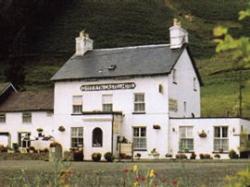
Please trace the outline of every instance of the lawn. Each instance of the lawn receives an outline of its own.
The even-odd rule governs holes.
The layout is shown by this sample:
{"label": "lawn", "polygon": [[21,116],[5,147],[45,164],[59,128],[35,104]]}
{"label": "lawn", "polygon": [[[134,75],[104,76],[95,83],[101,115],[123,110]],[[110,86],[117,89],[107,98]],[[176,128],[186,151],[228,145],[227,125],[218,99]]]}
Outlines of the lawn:
{"label": "lawn", "polygon": [[[142,162],[133,162],[135,163],[127,162],[111,163],[103,162],[99,163],[89,162],[75,162],[59,164],[60,166],[44,161],[0,161],[0,182],[1,186],[9,186],[10,182],[17,181],[17,178],[23,175],[24,177],[23,181],[30,183],[34,182],[37,176],[44,179],[55,175],[56,171],[63,165],[67,165],[72,169],[74,176],[78,181],[77,183],[81,186],[122,186],[127,179],[124,169],[131,169],[136,164],[139,168],[141,173],[145,175],[149,169],[154,169],[157,174],[157,178],[163,180],[167,179],[170,184],[173,180],[177,180],[180,185],[179,186],[191,187],[198,186],[204,186],[219,187],[223,186],[225,176],[235,174],[236,172],[246,168],[250,164],[250,160],[239,160],[235,161],[229,160],[215,160],[211,161],[176,161]],[[15,186],[22,186],[20,182]],[[134,178],[134,174],[133,176],[130,178]]]}

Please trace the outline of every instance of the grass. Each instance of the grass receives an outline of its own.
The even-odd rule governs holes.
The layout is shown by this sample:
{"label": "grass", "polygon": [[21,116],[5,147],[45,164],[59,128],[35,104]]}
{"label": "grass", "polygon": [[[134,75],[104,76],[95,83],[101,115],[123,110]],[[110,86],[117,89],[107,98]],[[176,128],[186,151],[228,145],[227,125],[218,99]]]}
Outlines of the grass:
{"label": "grass", "polygon": [[[224,179],[226,175],[233,175],[237,172],[246,168],[250,164],[250,160],[239,160],[235,161],[229,160],[200,161],[170,161],[127,163],[110,163],[104,162],[100,163],[88,162],[76,162],[68,163],[74,172],[74,176],[78,176],[78,180],[82,182],[80,186],[121,186],[124,181],[124,177],[125,173],[123,172],[125,168],[130,169],[136,164],[140,169],[144,173],[150,169],[154,169],[160,179],[167,179],[168,181],[177,180],[180,186],[191,187],[201,186],[214,187],[221,187],[224,183]],[[25,172],[25,180],[34,180],[36,175],[44,176],[48,175],[52,176],[56,168],[52,163],[43,161],[0,161],[0,181],[3,186],[8,186],[10,180],[15,179],[23,172]]]}

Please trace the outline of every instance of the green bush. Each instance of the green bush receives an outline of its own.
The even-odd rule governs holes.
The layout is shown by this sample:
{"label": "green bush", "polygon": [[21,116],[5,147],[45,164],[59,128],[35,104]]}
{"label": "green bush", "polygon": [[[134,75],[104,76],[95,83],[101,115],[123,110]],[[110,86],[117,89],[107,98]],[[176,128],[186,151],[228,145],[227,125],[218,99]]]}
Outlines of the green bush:
{"label": "green bush", "polygon": [[177,154],[176,157],[176,159],[187,159],[187,156],[184,154]]}
{"label": "green bush", "polygon": [[239,156],[234,150],[230,150],[229,154],[229,158],[232,159],[238,159],[239,157]]}
{"label": "green bush", "polygon": [[211,155],[209,154],[202,154],[202,153],[198,156],[200,156],[200,159],[212,159]]}
{"label": "green bush", "polygon": [[196,155],[193,151],[190,156],[191,161],[192,160],[195,160],[196,159]]}
{"label": "green bush", "polygon": [[106,152],[108,153],[105,153],[104,157],[107,162],[113,162],[114,161],[114,157],[112,153],[110,152]]}
{"label": "green bush", "polygon": [[102,154],[100,153],[93,153],[92,156],[92,160],[96,162],[99,162],[101,160]]}
{"label": "green bush", "polygon": [[221,159],[220,158],[221,156],[219,154],[215,154],[214,157],[215,158]]}

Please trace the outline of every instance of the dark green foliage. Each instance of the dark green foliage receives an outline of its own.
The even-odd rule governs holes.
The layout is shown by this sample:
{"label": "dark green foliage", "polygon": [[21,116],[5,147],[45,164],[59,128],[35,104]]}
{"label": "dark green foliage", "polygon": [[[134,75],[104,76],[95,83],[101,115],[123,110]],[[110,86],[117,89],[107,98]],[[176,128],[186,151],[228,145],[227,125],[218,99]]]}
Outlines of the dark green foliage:
{"label": "dark green foliage", "polygon": [[106,152],[108,153],[105,153],[104,157],[107,162],[113,162],[114,158],[113,154],[110,152]]}
{"label": "dark green foliage", "polygon": [[20,89],[23,85],[25,80],[24,63],[23,59],[13,58],[11,58],[6,69],[4,73],[5,73],[6,81],[9,82],[10,82],[15,86]]}
{"label": "dark green foliage", "polygon": [[192,160],[195,160],[196,159],[196,155],[193,151],[190,156],[191,161]]}
{"label": "dark green foliage", "polygon": [[100,153],[93,153],[92,156],[92,160],[96,162],[99,162],[101,160],[102,154]]}
{"label": "dark green foliage", "polygon": [[176,159],[187,159],[187,156],[184,154],[181,153],[176,155]]}
{"label": "dark green foliage", "polygon": [[239,157],[239,156],[234,150],[230,150],[229,154],[229,158],[232,159],[238,159]]}

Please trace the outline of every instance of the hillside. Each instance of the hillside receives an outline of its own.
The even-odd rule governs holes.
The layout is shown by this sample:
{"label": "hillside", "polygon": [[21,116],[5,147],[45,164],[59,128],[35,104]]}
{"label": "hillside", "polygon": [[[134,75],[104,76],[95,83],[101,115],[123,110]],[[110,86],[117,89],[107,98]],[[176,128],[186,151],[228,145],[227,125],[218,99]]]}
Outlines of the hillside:
{"label": "hillside", "polygon": [[[52,83],[48,80],[74,51],[74,39],[80,30],[85,29],[95,41],[95,48],[103,48],[162,43],[168,43],[168,29],[171,24],[174,17],[180,19],[183,25],[190,33],[190,46],[202,76],[205,85],[202,89],[202,110],[203,116],[233,116],[237,115],[238,94],[237,72],[232,71],[232,64],[230,61],[230,57],[225,54],[221,55],[215,55],[212,30],[217,25],[225,25],[229,27],[231,31],[235,36],[246,35],[250,36],[250,19],[239,24],[237,20],[238,11],[245,8],[246,0],[201,0],[203,1],[191,0],[186,1],[180,0],[74,0],[69,1],[65,0],[60,4],[54,4],[56,1],[45,1],[39,5],[34,4],[39,7],[32,12],[33,18],[29,18],[29,11],[22,15],[25,22],[25,30],[20,35],[18,50],[22,51],[23,55],[20,62],[24,68],[25,80],[23,87],[26,89],[40,89],[51,87]],[[244,116],[250,116],[250,85],[247,67],[243,74],[246,86],[243,90],[243,94],[244,108],[243,112]],[[9,62],[7,57],[11,52],[2,50],[2,60],[0,60],[0,81],[4,82],[6,78],[4,74]],[[12,39],[16,37],[15,33],[23,27],[16,27],[9,35],[9,39],[2,48],[6,48]],[[14,14],[10,7],[6,14]],[[1,32],[7,34],[4,26]],[[46,8],[50,6],[48,13]],[[5,18],[0,16],[0,20]],[[17,22],[21,22],[18,18]]]}

